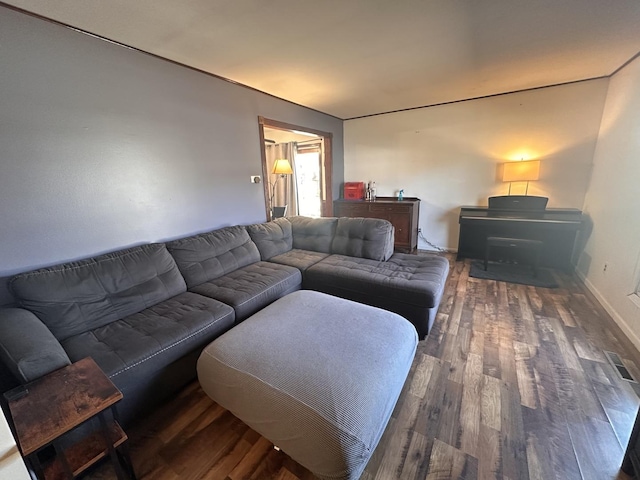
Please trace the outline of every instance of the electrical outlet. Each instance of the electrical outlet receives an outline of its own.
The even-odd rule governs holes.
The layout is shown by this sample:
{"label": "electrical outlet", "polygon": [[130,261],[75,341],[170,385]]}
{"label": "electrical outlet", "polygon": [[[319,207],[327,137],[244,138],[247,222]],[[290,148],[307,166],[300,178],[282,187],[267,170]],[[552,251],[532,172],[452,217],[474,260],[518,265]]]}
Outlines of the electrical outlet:
{"label": "electrical outlet", "polygon": [[423,230],[419,227],[418,229],[418,233],[421,233],[422,231]]}
{"label": "electrical outlet", "polygon": [[261,177],[256,175],[257,176],[253,176],[253,174],[250,178],[251,183],[253,184],[257,184],[261,183]]}
{"label": "electrical outlet", "polygon": [[603,272],[606,272],[608,268],[608,262],[605,262],[603,268]]}

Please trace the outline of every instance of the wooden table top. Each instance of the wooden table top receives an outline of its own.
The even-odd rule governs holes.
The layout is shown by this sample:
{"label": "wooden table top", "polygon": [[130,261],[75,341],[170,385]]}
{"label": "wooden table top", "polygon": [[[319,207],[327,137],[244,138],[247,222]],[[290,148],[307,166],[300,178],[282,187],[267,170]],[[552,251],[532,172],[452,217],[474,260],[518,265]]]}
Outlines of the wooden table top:
{"label": "wooden table top", "polygon": [[92,359],[88,357],[73,364],[53,372],[26,385],[28,392],[24,397],[9,401],[9,406],[22,452],[24,456],[31,454],[80,424],[113,405],[123,397],[121,393]]}

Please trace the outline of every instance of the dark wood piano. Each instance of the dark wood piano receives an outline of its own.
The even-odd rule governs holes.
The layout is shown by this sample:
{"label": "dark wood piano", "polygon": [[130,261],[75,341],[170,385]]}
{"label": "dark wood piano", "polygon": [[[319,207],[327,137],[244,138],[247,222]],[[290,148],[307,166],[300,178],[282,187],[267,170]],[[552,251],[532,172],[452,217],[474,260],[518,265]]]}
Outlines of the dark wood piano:
{"label": "dark wood piano", "polygon": [[511,197],[491,197],[489,207],[476,207],[468,206],[462,207],[459,218],[460,229],[457,258],[484,258],[486,238],[492,236],[540,240],[543,244],[540,254],[540,265],[569,271],[573,270],[573,259],[576,240],[583,223],[583,216],[581,210],[573,208],[546,208],[546,198],[542,204],[537,200],[545,197],[509,196]]}

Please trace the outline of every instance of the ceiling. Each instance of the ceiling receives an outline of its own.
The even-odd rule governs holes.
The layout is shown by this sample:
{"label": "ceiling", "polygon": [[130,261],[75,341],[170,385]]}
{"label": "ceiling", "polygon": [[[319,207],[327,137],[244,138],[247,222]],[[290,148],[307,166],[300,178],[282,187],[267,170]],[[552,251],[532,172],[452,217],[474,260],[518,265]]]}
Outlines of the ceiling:
{"label": "ceiling", "polygon": [[104,37],[231,80],[308,107],[345,119],[610,75],[640,51],[640,0],[399,0],[191,0],[185,3],[172,0],[12,0],[4,2]]}

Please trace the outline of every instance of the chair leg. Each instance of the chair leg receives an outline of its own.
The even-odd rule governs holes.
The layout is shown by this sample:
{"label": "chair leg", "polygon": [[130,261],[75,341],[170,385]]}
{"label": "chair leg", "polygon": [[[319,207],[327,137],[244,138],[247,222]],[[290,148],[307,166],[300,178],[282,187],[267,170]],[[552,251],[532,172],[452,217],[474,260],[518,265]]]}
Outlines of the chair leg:
{"label": "chair leg", "polygon": [[488,265],[488,259],[489,255],[490,247],[488,244],[485,249],[484,262],[484,270],[487,271]]}
{"label": "chair leg", "polygon": [[539,259],[540,255],[539,248],[534,249],[533,269],[533,276],[536,277],[538,276]]}

